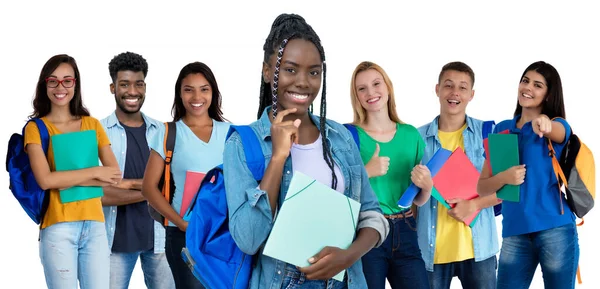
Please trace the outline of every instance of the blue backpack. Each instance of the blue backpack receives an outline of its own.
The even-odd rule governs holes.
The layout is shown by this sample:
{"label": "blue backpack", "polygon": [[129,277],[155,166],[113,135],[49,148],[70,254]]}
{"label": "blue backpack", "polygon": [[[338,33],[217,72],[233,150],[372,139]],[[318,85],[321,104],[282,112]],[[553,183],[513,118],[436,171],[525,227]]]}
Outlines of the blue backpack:
{"label": "blue backpack", "polygon": [[49,141],[49,134],[47,128],[41,119],[37,118],[33,118],[28,121],[23,128],[22,134],[14,133],[9,140],[6,161],[6,169],[9,174],[10,183],[9,187],[14,196],[29,216],[36,224],[40,225],[48,206],[49,198],[49,194],[38,185],[30,165],[29,158],[25,150],[24,141],[25,128],[32,120],[36,123],[40,133],[42,148],[47,156]]}
{"label": "blue backpack", "polygon": [[[482,127],[482,135],[483,139],[487,138],[488,134],[492,133],[493,129],[494,124],[495,126],[495,121],[484,121]],[[360,151],[360,144],[359,139],[358,132],[356,128],[353,124],[347,123],[343,125],[350,131],[350,132]],[[495,216],[497,216],[501,214],[502,203],[494,206],[494,210]]]}
{"label": "blue backpack", "polygon": [[[226,288],[231,289],[244,289],[248,287],[251,276],[253,264],[253,256],[246,254],[240,250],[234,241],[229,231],[227,202],[224,182],[223,165],[221,164],[208,172],[201,183],[199,190],[183,219],[189,219],[186,234],[186,246],[182,251],[182,257],[196,278],[208,289]],[[258,137],[250,126],[231,126],[227,138],[236,130],[241,138],[248,167],[252,173],[256,181],[262,180],[265,169],[265,160]]]}

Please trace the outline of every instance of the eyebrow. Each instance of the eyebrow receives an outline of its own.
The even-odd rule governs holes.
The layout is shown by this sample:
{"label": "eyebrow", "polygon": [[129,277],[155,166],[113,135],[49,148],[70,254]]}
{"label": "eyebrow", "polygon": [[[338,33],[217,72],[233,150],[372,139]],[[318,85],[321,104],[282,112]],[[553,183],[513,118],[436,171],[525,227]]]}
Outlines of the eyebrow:
{"label": "eyebrow", "polygon": [[[284,62],[284,63],[294,66],[298,67],[299,65],[296,63],[292,61],[287,60],[285,61]],[[308,67],[311,68],[320,68],[321,66],[320,62],[319,64],[314,64]]]}
{"label": "eyebrow", "polygon": [[[198,87],[202,88],[206,87],[210,88],[210,84],[205,84]],[[195,87],[191,85],[186,85],[188,84],[182,86],[186,87],[193,88]]]}

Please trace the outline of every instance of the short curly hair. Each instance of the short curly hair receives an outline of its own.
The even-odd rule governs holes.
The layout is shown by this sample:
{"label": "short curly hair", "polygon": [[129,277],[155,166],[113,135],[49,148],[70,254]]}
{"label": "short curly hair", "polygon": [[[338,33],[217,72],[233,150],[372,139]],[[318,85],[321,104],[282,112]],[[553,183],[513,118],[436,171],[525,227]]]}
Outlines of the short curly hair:
{"label": "short curly hair", "polygon": [[115,56],[109,63],[109,72],[113,83],[116,81],[117,75],[119,71],[125,71],[127,70],[137,72],[142,71],[146,78],[148,71],[148,64],[146,60],[141,55],[131,52],[125,52]]}

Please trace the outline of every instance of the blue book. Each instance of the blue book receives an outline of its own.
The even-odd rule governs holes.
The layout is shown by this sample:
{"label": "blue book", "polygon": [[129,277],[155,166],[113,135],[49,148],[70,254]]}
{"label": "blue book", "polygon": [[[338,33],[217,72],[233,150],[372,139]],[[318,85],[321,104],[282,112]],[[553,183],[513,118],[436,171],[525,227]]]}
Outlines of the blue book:
{"label": "blue book", "polygon": [[[452,152],[448,150],[441,148],[435,153],[426,165],[430,171],[431,177],[433,178],[452,154]],[[402,208],[407,208],[411,207],[414,199],[421,189],[412,183],[402,195],[398,202],[398,206]]]}

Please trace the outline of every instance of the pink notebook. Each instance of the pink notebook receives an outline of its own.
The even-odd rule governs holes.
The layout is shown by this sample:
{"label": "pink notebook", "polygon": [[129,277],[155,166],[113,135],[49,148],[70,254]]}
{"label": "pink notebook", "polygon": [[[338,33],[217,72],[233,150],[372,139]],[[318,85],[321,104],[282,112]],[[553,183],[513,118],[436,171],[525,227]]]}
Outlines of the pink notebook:
{"label": "pink notebook", "polygon": [[[477,189],[477,185],[479,178],[479,172],[474,166],[460,147],[458,147],[452,154],[445,164],[433,178],[434,185],[442,197],[447,200],[448,199],[460,198],[464,200],[469,200],[478,197]],[[480,211],[478,210],[471,216],[464,220],[465,224],[472,227],[472,225]]]}
{"label": "pink notebook", "polygon": [[191,203],[195,197],[200,187],[202,181],[205,175],[205,173],[196,172],[192,171],[187,171],[185,181],[183,193],[182,203],[180,211],[180,216],[183,217],[187,211]]}

